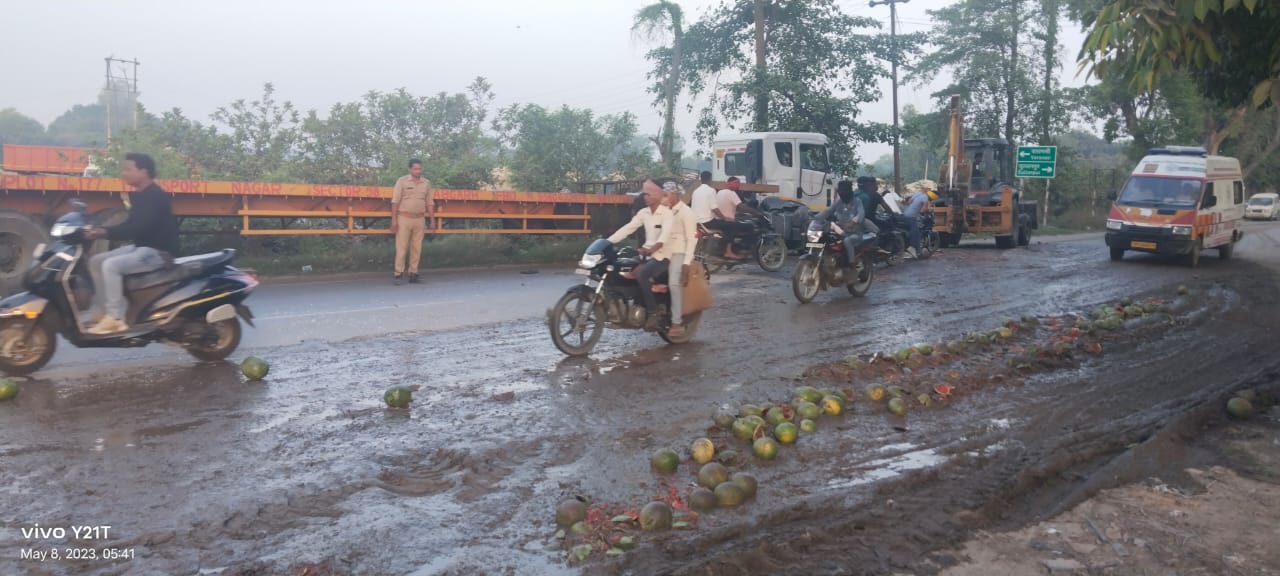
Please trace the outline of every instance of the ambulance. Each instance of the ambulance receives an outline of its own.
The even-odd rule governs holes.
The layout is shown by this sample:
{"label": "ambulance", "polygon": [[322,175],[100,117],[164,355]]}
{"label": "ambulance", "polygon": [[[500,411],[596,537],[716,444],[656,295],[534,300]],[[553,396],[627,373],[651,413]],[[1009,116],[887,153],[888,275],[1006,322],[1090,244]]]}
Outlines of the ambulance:
{"label": "ambulance", "polygon": [[1106,243],[1113,261],[1122,260],[1126,251],[1133,251],[1182,256],[1191,267],[1198,267],[1202,251],[1214,249],[1222,260],[1230,259],[1235,245],[1243,236],[1241,228],[1246,206],[1242,173],[1239,161],[1234,158],[1209,155],[1203,147],[1168,146],[1150,150],[1133,171],[1120,192],[1108,195],[1114,201],[1106,225]]}

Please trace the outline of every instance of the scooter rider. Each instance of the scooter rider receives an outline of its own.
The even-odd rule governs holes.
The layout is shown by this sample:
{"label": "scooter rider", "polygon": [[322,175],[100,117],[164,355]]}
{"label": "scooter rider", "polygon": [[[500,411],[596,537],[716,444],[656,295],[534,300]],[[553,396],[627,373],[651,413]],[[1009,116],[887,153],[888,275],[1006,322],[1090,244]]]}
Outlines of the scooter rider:
{"label": "scooter rider", "polygon": [[127,219],[119,225],[103,228],[89,228],[84,235],[88,239],[130,240],[134,243],[94,256],[90,261],[90,271],[94,281],[95,309],[103,314],[100,320],[86,330],[88,334],[102,335],[123,332],[128,329],[125,318],[127,309],[123,284],[125,276],[163,269],[178,251],[178,225],[171,209],[169,194],[154,182],[156,167],[154,160],[146,154],[128,153],[121,172],[121,179],[136,191],[131,196]]}
{"label": "scooter rider", "polygon": [[[864,209],[864,204],[855,196],[852,182],[845,180],[837,184],[837,201],[816,216],[817,220],[824,222],[833,222],[842,229],[845,257],[840,264],[847,270],[852,268],[852,262],[851,258],[864,233],[878,234],[880,228],[867,218]],[[851,274],[846,277],[852,282],[854,278]]]}

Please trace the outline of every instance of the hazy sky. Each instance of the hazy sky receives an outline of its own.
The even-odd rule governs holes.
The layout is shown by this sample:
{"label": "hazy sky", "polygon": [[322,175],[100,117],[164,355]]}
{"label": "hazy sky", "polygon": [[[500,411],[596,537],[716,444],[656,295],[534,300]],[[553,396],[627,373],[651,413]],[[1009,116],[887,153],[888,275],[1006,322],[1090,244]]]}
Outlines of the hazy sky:
{"label": "hazy sky", "polygon": [[[153,112],[178,107],[203,122],[215,108],[239,98],[255,98],[264,82],[274,82],[278,98],[291,100],[300,108],[326,110],[334,102],[354,100],[369,90],[387,91],[403,86],[415,94],[462,91],[475,76],[487,76],[501,105],[517,102],[590,107],[600,113],[634,112],[644,133],[656,133],[661,121],[644,90],[648,65],[643,56],[649,46],[629,34],[634,12],[650,0],[254,0],[0,0],[0,69],[6,79],[0,93],[0,109],[11,106],[47,124],[72,105],[92,102],[103,81],[105,56],[140,60],[139,81],[142,102]],[[899,6],[900,29],[911,32],[929,29],[928,10],[949,4],[946,0],[915,0]],[[1084,37],[1076,26],[1064,27],[1063,83],[1079,86],[1073,58]],[[869,8],[864,0],[841,0],[846,11],[883,21],[887,31],[888,6]],[[929,109],[931,87],[901,89],[900,104]],[[864,107],[865,118],[889,122],[892,109],[886,80],[883,101]],[[721,0],[680,0],[691,20],[699,16]],[[865,145],[859,151],[866,162],[890,150],[887,145]],[[687,137],[692,137],[693,117],[682,110],[678,125]]]}

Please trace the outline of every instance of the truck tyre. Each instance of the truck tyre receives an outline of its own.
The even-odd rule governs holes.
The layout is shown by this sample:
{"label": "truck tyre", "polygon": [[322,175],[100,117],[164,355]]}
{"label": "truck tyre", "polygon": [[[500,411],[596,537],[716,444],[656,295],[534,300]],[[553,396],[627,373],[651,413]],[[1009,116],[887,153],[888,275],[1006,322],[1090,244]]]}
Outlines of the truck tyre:
{"label": "truck tyre", "polygon": [[11,210],[0,210],[0,297],[6,296],[21,291],[23,277],[35,258],[33,252],[38,244],[50,242],[46,228],[39,225],[26,214]]}

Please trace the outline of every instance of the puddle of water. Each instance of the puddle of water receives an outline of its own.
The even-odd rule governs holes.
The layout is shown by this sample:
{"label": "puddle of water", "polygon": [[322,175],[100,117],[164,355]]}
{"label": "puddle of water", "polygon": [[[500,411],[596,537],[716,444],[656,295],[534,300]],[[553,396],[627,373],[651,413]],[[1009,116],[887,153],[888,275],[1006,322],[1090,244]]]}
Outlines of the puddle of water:
{"label": "puddle of water", "polygon": [[[907,452],[894,457],[870,461],[859,467],[871,469],[850,478],[836,478],[827,482],[828,488],[850,488],[885,480],[901,475],[907,472],[937,466],[946,462],[949,458],[945,455],[941,454],[935,449],[926,449]],[[916,446],[910,444],[897,444],[882,448],[881,451],[892,449],[911,448]]]}

